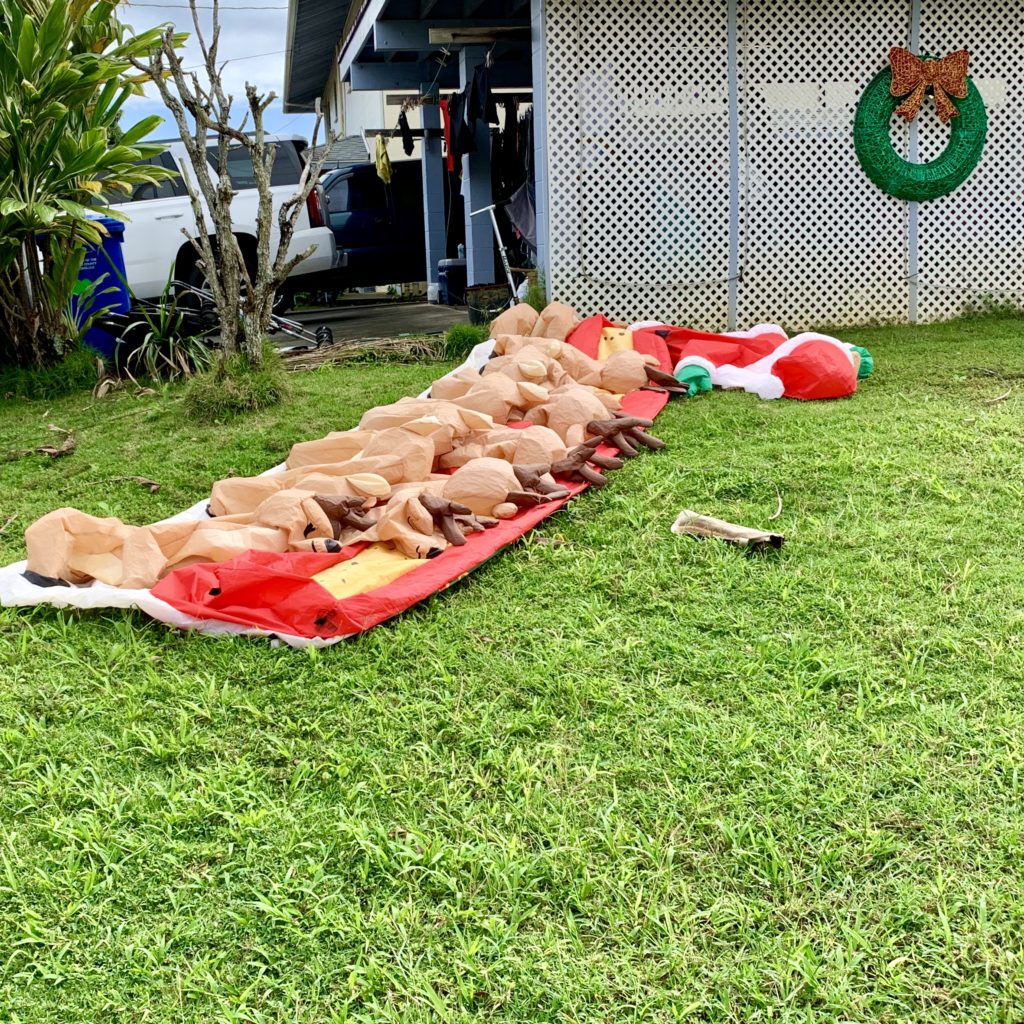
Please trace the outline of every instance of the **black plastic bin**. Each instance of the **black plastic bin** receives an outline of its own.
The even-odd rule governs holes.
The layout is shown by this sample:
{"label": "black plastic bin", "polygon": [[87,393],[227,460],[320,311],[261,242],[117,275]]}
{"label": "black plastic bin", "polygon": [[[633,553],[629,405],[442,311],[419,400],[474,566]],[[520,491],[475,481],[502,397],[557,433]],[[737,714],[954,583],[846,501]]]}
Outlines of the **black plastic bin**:
{"label": "black plastic bin", "polygon": [[438,262],[438,270],[439,285],[438,296],[438,303],[446,305],[464,305],[467,283],[466,259],[445,259]]}

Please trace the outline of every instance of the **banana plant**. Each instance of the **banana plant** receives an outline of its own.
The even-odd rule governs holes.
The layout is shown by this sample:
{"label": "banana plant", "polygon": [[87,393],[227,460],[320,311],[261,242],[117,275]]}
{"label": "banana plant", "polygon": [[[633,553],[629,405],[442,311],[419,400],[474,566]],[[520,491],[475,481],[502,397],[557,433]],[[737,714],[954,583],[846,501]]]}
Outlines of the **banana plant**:
{"label": "banana plant", "polygon": [[0,364],[40,365],[60,356],[75,340],[74,321],[68,319],[67,268],[69,254],[87,244],[100,244],[105,232],[96,215],[117,216],[105,206],[103,196],[131,190],[137,183],[161,181],[169,172],[141,162],[159,153],[162,147],[141,141],[163,120],[157,116],[148,117],[121,133],[118,121],[128,98],[142,88],[129,63],[130,57],[151,52],[161,42],[159,29],[133,36],[117,19],[113,0],[0,0]]}

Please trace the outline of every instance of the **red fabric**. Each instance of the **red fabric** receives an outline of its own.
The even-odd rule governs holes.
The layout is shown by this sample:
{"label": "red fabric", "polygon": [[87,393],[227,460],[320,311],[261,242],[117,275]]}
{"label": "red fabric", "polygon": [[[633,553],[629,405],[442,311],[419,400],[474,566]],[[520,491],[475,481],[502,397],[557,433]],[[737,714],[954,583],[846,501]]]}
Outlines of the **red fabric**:
{"label": "red fabric", "polygon": [[[602,332],[606,328],[619,326],[604,316],[596,315],[584,320],[571,331],[565,340],[593,359],[598,359]],[[646,355],[654,355],[659,361],[660,368],[667,372],[672,372],[675,365],[668,347],[664,339],[652,330],[638,330],[633,332],[632,337],[634,350]]]}
{"label": "red fabric", "polygon": [[450,173],[454,171],[454,160],[451,143],[451,126],[448,100],[440,100],[438,104],[441,112],[443,124],[443,134],[445,147],[447,171]]}
{"label": "red fabric", "polygon": [[614,327],[616,323],[601,315],[595,315],[584,320],[573,329],[565,340],[593,359],[597,359],[602,331],[607,327]]}
{"label": "red fabric", "polygon": [[251,550],[227,562],[197,564],[176,570],[152,587],[152,594],[197,619],[214,619],[262,629],[270,632],[329,637],[338,634],[335,619],[335,598],[310,577],[352,556],[355,552],[350,546],[337,554],[283,553]]}
{"label": "red fabric", "polygon": [[717,366],[730,365],[745,367],[772,353],[779,344],[786,340],[786,336],[774,330],[768,329],[754,337],[735,337],[692,330],[684,328],[672,328],[665,340],[672,358],[673,367],[686,357],[697,356],[705,359]]}
{"label": "red fabric", "polygon": [[[526,510],[486,532],[470,535],[463,547],[450,547],[439,556],[388,585],[361,595],[337,600],[310,577],[354,555],[365,545],[353,545],[334,555],[261,552],[251,551],[228,562],[183,567],[169,574],[151,590],[155,596],[196,619],[213,619],[295,636],[329,638],[360,633],[404,611],[420,601],[452,584],[566,504],[569,499]],[[653,419],[668,401],[664,393],[637,391],[623,398],[623,414]],[[586,489],[586,485],[567,484],[573,496]]]}
{"label": "red fabric", "polygon": [[660,369],[669,373],[673,373],[675,364],[672,360],[669,349],[665,340],[656,334],[649,332],[639,331],[633,333],[633,344],[636,351],[646,355],[651,355],[658,359]]}
{"label": "red fabric", "polygon": [[828,342],[811,340],[799,345],[792,353],[777,360],[771,371],[783,381],[785,397],[800,400],[834,399],[853,395],[857,389],[857,372],[850,358],[835,345]]}

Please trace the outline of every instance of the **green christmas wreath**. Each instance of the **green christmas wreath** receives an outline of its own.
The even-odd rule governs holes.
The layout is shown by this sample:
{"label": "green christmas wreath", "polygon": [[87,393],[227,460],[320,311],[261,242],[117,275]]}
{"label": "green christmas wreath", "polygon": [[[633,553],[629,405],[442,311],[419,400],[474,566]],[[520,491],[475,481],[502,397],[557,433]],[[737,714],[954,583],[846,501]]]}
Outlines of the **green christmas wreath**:
{"label": "green christmas wreath", "polygon": [[[894,49],[890,56],[892,66],[880,72],[867,86],[858,105],[854,127],[854,139],[857,156],[866,174],[884,192],[903,200],[928,201],[950,194],[967,180],[979,162],[986,142],[988,119],[984,102],[974,83],[967,77],[968,51],[960,51],[941,60],[922,59],[902,49]],[[950,143],[938,158],[928,163],[911,163],[895,152],[890,139],[890,126],[893,115],[898,112],[910,122],[918,116],[925,93],[930,89],[934,92],[938,113],[943,122],[951,125]],[[959,105],[954,105],[950,96],[960,99]]]}

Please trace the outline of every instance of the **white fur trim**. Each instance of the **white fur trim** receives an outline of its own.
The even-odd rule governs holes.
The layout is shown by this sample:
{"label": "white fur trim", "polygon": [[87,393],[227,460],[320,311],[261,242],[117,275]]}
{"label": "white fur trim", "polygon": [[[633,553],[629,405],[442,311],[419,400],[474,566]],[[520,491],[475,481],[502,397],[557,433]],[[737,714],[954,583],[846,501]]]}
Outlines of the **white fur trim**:
{"label": "white fur trim", "polygon": [[805,332],[797,336],[805,342],[810,341],[816,341],[825,342],[834,346],[846,353],[855,367],[858,365],[854,357],[853,346],[838,339],[814,332]]}
{"label": "white fur trim", "polygon": [[719,368],[718,372],[713,379],[715,384],[724,388],[740,388],[749,393],[755,394],[763,400],[777,399],[783,397],[784,387],[781,379],[769,372],[753,372],[750,367],[744,368],[728,365]]}
{"label": "white fur trim", "polygon": [[673,372],[676,373],[684,367],[692,365],[702,367],[710,373],[713,378],[717,368],[712,362],[701,356],[692,355],[683,358],[676,366]]}
{"label": "white fur trim", "polygon": [[788,336],[784,329],[780,326],[775,324],[758,324],[751,328],[740,331],[728,332],[725,337],[745,339],[754,339],[766,337],[779,337],[784,341],[788,340]]}

